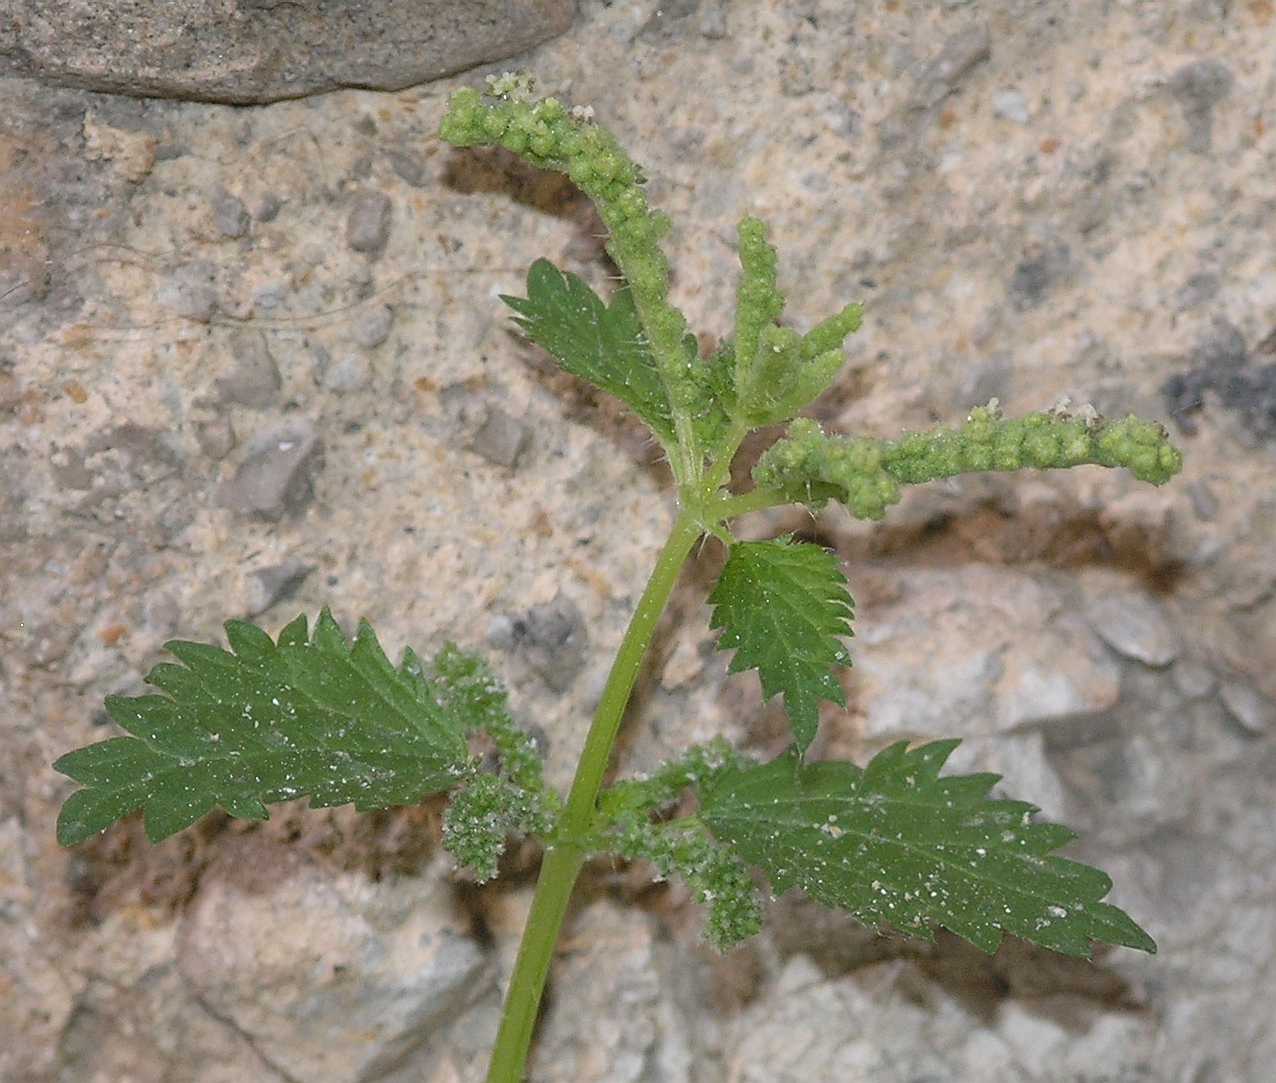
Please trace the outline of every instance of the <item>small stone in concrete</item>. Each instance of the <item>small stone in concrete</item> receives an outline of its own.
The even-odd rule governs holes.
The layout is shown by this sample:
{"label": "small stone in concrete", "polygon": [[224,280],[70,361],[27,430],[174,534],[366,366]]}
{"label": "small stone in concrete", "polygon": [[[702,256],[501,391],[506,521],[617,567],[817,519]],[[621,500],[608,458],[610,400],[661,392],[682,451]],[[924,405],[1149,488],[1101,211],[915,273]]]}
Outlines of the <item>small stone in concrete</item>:
{"label": "small stone in concrete", "polygon": [[1177,658],[1181,648],[1179,636],[1166,617],[1162,609],[1151,597],[1133,592],[1106,592],[1087,606],[1087,616],[1096,633],[1117,653],[1156,668],[1167,666]]}
{"label": "small stone in concrete", "polygon": [[384,342],[389,335],[394,323],[394,314],[388,306],[380,305],[372,309],[355,320],[351,330],[352,336],[359,345],[367,349],[372,349]]}
{"label": "small stone in concrete", "polygon": [[1214,692],[1219,684],[1215,674],[1205,666],[1189,659],[1183,659],[1176,663],[1172,672],[1175,687],[1187,699],[1197,699],[1202,698]]}
{"label": "small stone in concrete", "polygon": [[157,300],[164,307],[181,317],[207,324],[218,309],[218,297],[215,285],[215,270],[211,264],[203,263],[185,264],[176,269],[171,278],[160,286],[157,292]]}
{"label": "small stone in concrete", "polygon": [[489,461],[508,468],[515,467],[529,440],[529,429],[523,422],[508,415],[498,408],[493,407],[488,410],[485,420],[471,440],[470,449]]}
{"label": "small stone in concrete", "polygon": [[352,204],[347,223],[347,237],[349,245],[353,250],[375,257],[383,251],[389,236],[391,213],[391,202],[383,192],[362,192]]}
{"label": "small stone in concrete", "polygon": [[524,623],[521,645],[531,666],[553,691],[561,693],[569,689],[585,665],[588,634],[581,612],[571,600],[560,594],[553,602],[531,608]]}
{"label": "small stone in concrete", "polygon": [[215,416],[206,420],[197,421],[194,425],[194,434],[201,451],[215,461],[223,460],[236,446],[236,436],[230,419],[224,416]]}
{"label": "small stone in concrete", "polygon": [[1206,154],[1211,149],[1214,107],[1230,94],[1235,80],[1230,68],[1221,61],[1213,58],[1207,58],[1187,64],[1175,71],[1169,80],[1169,89],[1180,105],[1188,128],[1187,148],[1195,153]]}
{"label": "small stone in concrete", "polygon": [[366,356],[358,353],[352,353],[343,356],[325,368],[321,381],[323,388],[338,393],[352,393],[363,389],[370,383],[372,372],[370,362]]}
{"label": "small stone in concrete", "polygon": [[269,406],[275,399],[281,387],[280,373],[262,332],[238,332],[231,340],[231,351],[237,365],[229,376],[220,378],[216,382],[223,401],[260,409]]}
{"label": "small stone in concrete", "polygon": [[1012,89],[999,92],[993,95],[992,104],[995,115],[1019,124],[1027,124],[1030,118],[1027,102],[1022,93]]}
{"label": "small stone in concrete", "polygon": [[284,202],[276,195],[272,193],[266,193],[259,198],[252,209],[252,217],[260,222],[267,223],[275,220]]}
{"label": "small stone in concrete", "polygon": [[933,106],[955,90],[962,79],[991,56],[989,29],[981,25],[957,33],[946,42],[938,55],[923,68],[919,78],[918,105],[923,108]]}
{"label": "small stone in concrete", "polygon": [[299,560],[289,560],[279,564],[256,570],[249,576],[248,616],[257,617],[279,602],[286,601],[295,594],[314,567]]}
{"label": "small stone in concrete", "polygon": [[228,193],[221,193],[213,202],[213,215],[214,225],[221,234],[228,238],[240,238],[248,231],[250,218],[249,213],[240,199]]}
{"label": "small stone in concrete", "polygon": [[1255,736],[1262,736],[1270,732],[1276,722],[1276,704],[1262,695],[1249,684],[1238,681],[1228,681],[1223,684],[1220,691],[1220,697],[1227,711],[1246,732]]}
{"label": "small stone in concrete", "polygon": [[219,496],[221,506],[246,514],[252,514],[276,522],[286,515],[299,513],[313,499],[312,474],[319,449],[318,435],[313,424],[307,420],[297,419],[263,432],[252,441],[248,458],[239,468],[233,478],[222,486]]}
{"label": "small stone in concrete", "polygon": [[427,184],[425,164],[420,156],[397,150],[391,150],[387,154],[394,172],[398,177],[413,187],[422,188]]}

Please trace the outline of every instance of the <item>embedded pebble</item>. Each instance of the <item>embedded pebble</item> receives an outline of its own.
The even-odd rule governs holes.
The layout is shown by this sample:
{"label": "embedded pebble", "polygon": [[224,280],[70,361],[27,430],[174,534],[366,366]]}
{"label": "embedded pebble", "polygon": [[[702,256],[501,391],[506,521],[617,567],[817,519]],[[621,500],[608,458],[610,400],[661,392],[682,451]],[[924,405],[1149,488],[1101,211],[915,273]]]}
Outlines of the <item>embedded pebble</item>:
{"label": "embedded pebble", "polygon": [[207,324],[218,309],[218,297],[215,285],[215,268],[210,264],[201,262],[183,265],[175,270],[171,278],[161,284],[157,291],[157,301],[164,307],[181,317]]}
{"label": "embedded pebble", "polygon": [[274,220],[282,207],[282,200],[273,193],[267,193],[259,197],[252,210],[252,217],[260,222],[267,223]]}
{"label": "embedded pebble", "polygon": [[218,378],[216,384],[223,401],[260,409],[269,406],[275,399],[281,387],[281,376],[277,365],[269,350],[265,337],[261,332],[239,332],[231,338],[230,348],[237,365],[229,376]]}
{"label": "embedded pebble", "polygon": [[1174,667],[1172,675],[1176,689],[1185,697],[1191,699],[1199,699],[1214,692],[1218,684],[1217,678],[1211,670],[1200,663],[1185,659],[1178,662]]}
{"label": "embedded pebble", "polygon": [[1019,124],[1027,124],[1030,118],[1027,102],[1022,93],[1016,90],[1006,90],[994,94],[992,100],[993,110],[995,115]]}
{"label": "embedded pebble", "polygon": [[470,449],[489,461],[508,468],[514,468],[526,447],[530,434],[526,424],[508,415],[497,407],[489,410],[484,421],[474,435],[469,445]]}
{"label": "embedded pebble", "polygon": [[1106,592],[1087,606],[1087,616],[1096,633],[1117,653],[1156,668],[1167,666],[1177,658],[1181,648],[1180,638],[1157,603],[1147,596],[1130,592]]}
{"label": "embedded pebble", "polygon": [[366,356],[358,353],[350,353],[325,366],[321,382],[325,389],[338,393],[349,393],[361,390],[370,383],[372,372],[370,362]]}
{"label": "embedded pebble", "polygon": [[1219,695],[1227,711],[1247,733],[1260,737],[1271,731],[1276,720],[1276,704],[1261,694],[1250,685],[1239,681],[1231,681],[1223,683]]}
{"label": "embedded pebble", "polygon": [[348,244],[352,249],[375,257],[383,251],[389,236],[391,213],[391,202],[383,192],[364,192],[356,198],[351,208],[347,222],[347,234]]}
{"label": "embedded pebble", "polygon": [[288,514],[296,514],[313,500],[312,474],[319,449],[319,439],[313,423],[306,420],[294,420],[260,434],[252,441],[248,458],[241,464],[234,477],[223,485],[219,494],[219,504],[232,510],[276,521]]}
{"label": "embedded pebble", "polygon": [[193,427],[196,441],[203,453],[215,461],[223,460],[236,446],[236,436],[230,419],[224,416],[216,416],[207,420],[197,421]]}
{"label": "embedded pebble", "polygon": [[257,617],[278,603],[286,600],[294,595],[315,566],[294,559],[253,571],[249,577],[248,617]]}
{"label": "embedded pebble", "polygon": [[948,39],[937,56],[924,67],[920,76],[917,104],[923,108],[935,105],[954,90],[959,82],[980,64],[987,61],[991,57],[990,39],[988,27],[981,25],[960,32]]}
{"label": "embedded pebble", "polygon": [[242,237],[248,230],[250,219],[249,213],[240,199],[228,193],[223,193],[215,199],[213,206],[214,225],[221,234],[228,238]]}
{"label": "embedded pebble", "polygon": [[394,314],[388,306],[382,305],[373,309],[354,322],[351,331],[352,337],[361,346],[372,349],[384,342],[389,335],[394,323]]}
{"label": "embedded pebble", "polygon": [[426,186],[425,162],[418,155],[392,149],[388,154],[392,169],[398,177],[413,187],[421,188]]}

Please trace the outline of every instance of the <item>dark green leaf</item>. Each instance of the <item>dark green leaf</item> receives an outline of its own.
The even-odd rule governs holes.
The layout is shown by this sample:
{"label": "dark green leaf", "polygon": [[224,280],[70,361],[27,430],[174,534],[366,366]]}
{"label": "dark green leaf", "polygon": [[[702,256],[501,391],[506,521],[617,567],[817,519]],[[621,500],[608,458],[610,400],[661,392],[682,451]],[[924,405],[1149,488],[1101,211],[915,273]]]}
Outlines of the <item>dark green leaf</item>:
{"label": "dark green leaf", "polygon": [[624,400],[668,447],[675,442],[669,398],[645,339],[629,287],[618,289],[608,307],[579,276],[561,271],[547,260],[539,259],[530,268],[527,281],[528,298],[501,297],[518,315],[514,319],[532,341],[551,353],[565,370]]}
{"label": "dark green leaf", "polygon": [[78,843],[139,808],[144,808],[147,837],[156,842],[184,829],[218,805],[239,819],[266,819],[266,804],[308,796],[313,807],[353,803],[361,810],[416,803],[424,796],[447,789],[468,772],[464,724],[423,678],[411,651],[397,669],[386,658],[369,624],[362,622],[352,646],[325,609],[310,635],[304,616],[287,625],[275,644],[263,630],[242,621],[227,622],[226,631],[233,653],[208,645],[177,641],[166,646],[184,665],[158,664],[147,679],[165,695],[107,698],[107,712],[131,737],[109,739],[62,756],[53,766],[85,786],[67,799],[58,821],[58,839],[64,846]]}
{"label": "dark green leaf", "polygon": [[844,707],[846,699],[835,669],[849,665],[849,656],[841,638],[851,635],[852,600],[835,554],[816,546],[783,539],[735,544],[709,601],[715,608],[710,627],[723,629],[718,648],[735,650],[730,672],[758,668],[765,698],[782,692],[799,749],[805,752],[818,728],[820,702],[826,699]]}
{"label": "dark green leaf", "polygon": [[926,939],[941,925],[991,954],[1007,932],[1067,955],[1089,957],[1093,940],[1155,952],[1153,940],[1121,910],[1101,901],[1112,886],[1104,872],[1050,854],[1076,836],[1064,826],[1032,822],[1033,805],[986,797],[999,776],[987,774],[939,779],[939,770],[959,741],[932,742],[908,751],[905,741],[881,751],[864,770],[844,761],[802,765],[792,753],[765,765],[722,772],[703,791],[701,818],[718,837],[733,844],[742,857],[764,869],[778,892],[797,886],[825,905],[846,909],[868,925],[886,924]]}

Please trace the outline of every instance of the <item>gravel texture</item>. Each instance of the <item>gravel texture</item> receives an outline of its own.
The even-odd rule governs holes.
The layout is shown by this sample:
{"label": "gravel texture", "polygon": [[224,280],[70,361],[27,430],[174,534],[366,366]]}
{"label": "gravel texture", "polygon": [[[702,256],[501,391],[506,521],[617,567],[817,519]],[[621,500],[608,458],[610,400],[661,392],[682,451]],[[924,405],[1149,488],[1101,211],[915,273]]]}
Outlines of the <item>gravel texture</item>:
{"label": "gravel texture", "polygon": [[[590,871],[566,936],[532,1079],[613,1081],[1265,1081],[1276,1058],[1276,841],[1270,828],[1276,763],[1276,248],[1268,242],[1276,191],[1276,10],[1268,1],[1120,3],[581,0],[570,30],[522,57],[435,83],[429,63],[335,75],[316,57],[313,90],[347,81],[403,89],[347,90],[254,108],[114,96],[9,75],[0,82],[0,817],[0,1079],[31,1083],[478,1082],[536,866],[534,849],[511,852],[501,881],[478,890],[440,855],[435,805],[366,817],[287,806],[262,826],[214,818],[152,849],[133,820],[68,854],[54,844],[52,822],[71,785],[47,766],[63,751],[109,734],[102,696],[135,692],[168,638],[215,639],[225,618],[251,615],[271,630],[326,603],[346,626],[367,615],[392,653],[454,641],[489,655],[548,748],[550,778],[566,785],[590,709],[673,512],[663,466],[633,421],[515,338],[498,294],[516,292],[540,255],[606,286],[597,218],[568,184],[495,153],[454,153],[433,136],[448,92],[510,66],[534,69],[544,90],[595,110],[646,167],[653,201],[672,215],[676,297],[707,341],[730,331],[736,220],[754,212],[771,223],[793,325],[804,328],[856,297],[867,306],[843,376],[814,411],[832,428],[883,436],[954,420],[993,395],[1012,413],[1072,400],[1166,419],[1187,455],[1184,475],[1159,491],[1093,467],[1058,476],[972,477],[911,492],[881,525],[779,511],[741,524],[749,538],[791,529],[839,550],[858,602],[846,712],[829,710],[812,754],[862,757],[897,737],[965,736],[954,767],[1003,772],[1005,793],[1033,800],[1083,833],[1072,853],[1111,872],[1115,896],[1160,942],[1155,958],[1118,950],[1075,965],[1013,944],[988,961],[946,938],[926,947],[875,936],[791,898],[775,904],[780,923],[726,959],[699,945],[699,917],[684,888],[608,862]],[[717,732],[771,755],[785,740],[777,708],[713,652],[704,598],[723,555],[710,543],[685,578],[627,721],[622,757],[638,770]],[[278,97],[249,64],[225,100]],[[9,71],[37,75],[50,52],[17,53],[0,37]],[[318,5],[256,5],[263,19],[303,18]],[[568,6],[515,4],[563,30]]]}

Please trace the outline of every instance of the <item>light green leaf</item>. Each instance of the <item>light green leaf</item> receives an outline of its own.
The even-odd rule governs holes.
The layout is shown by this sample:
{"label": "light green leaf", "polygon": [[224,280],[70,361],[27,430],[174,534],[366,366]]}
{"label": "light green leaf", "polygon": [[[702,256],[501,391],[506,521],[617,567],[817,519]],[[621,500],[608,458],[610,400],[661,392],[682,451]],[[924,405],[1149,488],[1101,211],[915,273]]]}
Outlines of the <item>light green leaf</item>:
{"label": "light green leaf", "polygon": [[1104,872],[1050,854],[1075,837],[1065,826],[1033,822],[1034,805],[986,797],[1000,776],[987,774],[939,779],[939,771],[959,741],[932,742],[909,751],[904,741],[881,751],[864,770],[844,761],[801,764],[793,753],[761,766],[726,771],[712,779],[701,794],[701,818],[719,839],[732,843],[743,858],[763,868],[777,891],[798,887],[823,904],[847,910],[868,925],[886,925],[931,940],[933,927],[944,927],[991,954],[1006,932],[1067,955],[1089,957],[1093,940],[1155,952],[1154,941],[1123,911],[1101,901],[1113,886]]}
{"label": "light green leaf", "polygon": [[164,694],[106,699],[110,717],[132,736],[106,740],[62,756],[53,767],[84,785],[65,802],[58,821],[58,839],[64,845],[74,845],[142,807],[147,835],[153,843],[176,833],[218,806],[239,819],[266,819],[266,804],[308,796],[313,807],[354,803],[360,811],[415,803],[425,796],[448,789],[469,772],[464,722],[421,676],[421,666],[411,650],[397,669],[385,656],[371,627],[363,621],[351,646],[326,609],[310,635],[304,615],[288,625],[275,643],[257,626],[233,620],[225,625],[232,653],[213,646],[177,641],[165,645],[184,665],[158,664],[146,679]]}
{"label": "light green leaf", "polygon": [[724,630],[718,641],[719,649],[735,649],[730,672],[758,668],[765,699],[782,692],[799,750],[806,751],[818,729],[820,701],[828,700],[845,707],[845,696],[835,670],[849,665],[849,656],[841,638],[852,634],[850,624],[854,605],[836,555],[817,546],[783,538],[772,541],[737,543],[731,547],[729,558],[708,601],[715,607],[710,627]]}
{"label": "light green leaf", "polygon": [[533,262],[527,276],[527,299],[502,295],[502,299],[518,314],[514,320],[531,340],[549,352],[566,371],[625,401],[667,447],[675,442],[672,415],[668,396],[644,336],[629,287],[617,291],[608,307],[579,276],[561,271],[545,258]]}

